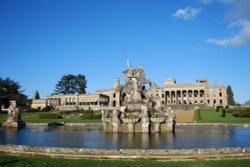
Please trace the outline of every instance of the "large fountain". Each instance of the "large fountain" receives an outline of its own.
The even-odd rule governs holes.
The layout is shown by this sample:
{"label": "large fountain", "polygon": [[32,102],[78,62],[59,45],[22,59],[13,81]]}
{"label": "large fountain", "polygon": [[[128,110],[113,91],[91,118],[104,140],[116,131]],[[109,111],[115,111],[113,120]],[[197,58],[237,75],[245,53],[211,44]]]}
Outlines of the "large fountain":
{"label": "large fountain", "polygon": [[120,86],[119,79],[116,79],[114,88],[117,95],[120,96],[120,106],[115,108],[111,113],[105,112],[103,111],[102,115],[102,119],[105,131],[112,132],[146,132],[144,133],[153,132],[174,132],[175,120],[175,112],[170,108],[162,105],[159,97],[156,93],[157,85],[153,82],[145,78],[144,69],[142,68],[136,68],[128,67],[128,69],[123,72],[124,80],[125,84]]}

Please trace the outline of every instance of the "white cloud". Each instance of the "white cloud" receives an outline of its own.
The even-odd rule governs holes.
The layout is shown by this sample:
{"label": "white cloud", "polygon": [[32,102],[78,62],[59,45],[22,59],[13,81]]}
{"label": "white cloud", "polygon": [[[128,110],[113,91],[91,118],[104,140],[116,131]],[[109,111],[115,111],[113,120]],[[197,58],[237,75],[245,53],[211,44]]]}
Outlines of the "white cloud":
{"label": "white cloud", "polygon": [[207,42],[210,43],[215,44],[221,46],[239,46],[244,45],[250,43],[250,22],[248,21],[241,21],[238,23],[241,27],[240,31],[236,34],[234,36],[222,39],[212,39],[214,38],[207,39]]}
{"label": "white cloud", "polygon": [[231,28],[236,27],[234,26],[239,26],[240,28],[236,33],[235,31],[235,35],[223,38],[223,39],[208,38],[206,41],[210,43],[222,46],[239,46],[247,44],[250,44],[250,1],[248,0],[211,0],[214,1],[224,4],[226,7],[227,5],[228,10],[226,14],[226,19],[228,23],[228,27]]}
{"label": "white cloud", "polygon": [[179,9],[173,14],[174,17],[179,18],[184,20],[188,20],[192,19],[197,16],[198,16],[198,15],[201,11],[202,10],[198,8],[186,7],[187,8]]}

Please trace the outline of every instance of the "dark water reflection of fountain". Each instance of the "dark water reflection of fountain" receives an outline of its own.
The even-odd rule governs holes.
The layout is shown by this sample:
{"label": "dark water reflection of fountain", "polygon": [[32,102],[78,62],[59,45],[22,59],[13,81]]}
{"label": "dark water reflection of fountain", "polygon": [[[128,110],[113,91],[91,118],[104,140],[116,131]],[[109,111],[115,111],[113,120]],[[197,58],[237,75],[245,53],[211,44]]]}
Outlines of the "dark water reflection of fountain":
{"label": "dark water reflection of fountain", "polygon": [[27,127],[19,131],[13,130],[8,130],[0,128],[0,144],[9,144],[26,145],[37,146],[60,147],[90,148],[107,149],[177,149],[200,148],[227,147],[237,147],[250,146],[250,128],[238,127],[195,126],[181,126],[176,128],[176,134],[168,133],[111,133],[103,132],[102,126],[75,126],[69,127],[65,127]]}

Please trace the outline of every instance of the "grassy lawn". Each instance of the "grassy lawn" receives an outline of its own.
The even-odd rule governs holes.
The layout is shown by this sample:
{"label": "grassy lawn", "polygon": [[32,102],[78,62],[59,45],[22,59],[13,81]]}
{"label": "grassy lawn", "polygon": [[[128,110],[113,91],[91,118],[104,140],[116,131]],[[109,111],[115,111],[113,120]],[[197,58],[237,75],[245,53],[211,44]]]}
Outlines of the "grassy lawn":
{"label": "grassy lawn", "polygon": [[[39,116],[39,114],[46,113],[54,113],[51,111],[39,111],[37,112],[22,112],[22,120],[27,123],[41,123],[58,122],[76,123],[101,123],[101,119],[91,119],[73,118],[69,118],[51,119],[41,119]],[[7,116],[7,112],[1,112],[0,115],[0,123],[6,121]],[[98,114],[98,111],[94,113],[97,114]],[[58,113],[58,111],[54,112],[57,113]]]}
{"label": "grassy lawn", "polygon": [[0,112],[0,123],[4,122],[5,120],[6,122],[7,116],[7,112]]}
{"label": "grassy lawn", "polygon": [[233,114],[229,113],[226,113],[226,117],[224,118],[220,115],[222,115],[222,113],[221,111],[217,112],[216,111],[215,109],[200,109],[200,112],[201,120],[199,119],[199,115],[198,111],[195,111],[195,121],[201,123],[229,123],[246,124],[250,124],[250,118],[238,118],[231,115]]}
{"label": "grassy lawn", "polygon": [[250,159],[242,160],[232,160],[210,161],[198,161],[176,162],[163,162],[148,160],[135,160],[131,161],[121,160],[74,160],[54,158],[36,157],[26,157],[12,156],[0,154],[0,166],[10,167],[15,167],[19,166],[22,167],[44,167],[48,166],[59,167],[79,167],[85,167],[83,166],[90,167],[195,167],[219,167],[223,166],[228,167],[245,167],[249,166],[250,162]]}
{"label": "grassy lawn", "polygon": [[[200,109],[200,113],[201,119],[200,121],[198,111],[195,112],[195,121],[199,123],[229,123],[246,124],[250,124],[250,118],[241,118],[233,117],[231,113],[227,113],[225,118],[221,117],[222,113],[221,111],[218,112],[217,113],[215,109]],[[22,118],[25,122],[30,123],[41,123],[58,122],[77,123],[101,123],[101,119],[90,119],[74,118],[70,118],[50,119],[41,119],[38,114],[45,113],[54,113],[51,111],[38,111],[36,112],[22,112]],[[0,123],[5,121],[7,117],[7,112],[1,112],[0,115]],[[93,113],[97,114],[100,114],[100,111],[96,111]],[[54,112],[58,114],[58,111]]]}
{"label": "grassy lawn", "polygon": [[23,121],[27,123],[42,123],[57,122],[75,123],[101,123],[101,120],[99,119],[89,119],[73,118],[68,118],[52,119],[40,119],[38,115],[37,116],[27,117],[22,117]]}

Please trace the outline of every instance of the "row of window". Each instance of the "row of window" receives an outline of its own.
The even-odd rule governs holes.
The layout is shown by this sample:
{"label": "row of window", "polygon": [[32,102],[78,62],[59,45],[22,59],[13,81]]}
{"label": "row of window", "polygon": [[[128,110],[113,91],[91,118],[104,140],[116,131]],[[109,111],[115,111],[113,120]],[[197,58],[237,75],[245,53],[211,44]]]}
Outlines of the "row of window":
{"label": "row of window", "polygon": [[[82,106],[96,105],[98,105],[98,102],[79,102],[79,105]],[[64,104],[69,105],[76,105],[76,102],[67,102]],[[102,106],[106,106],[109,104],[106,102],[100,102],[100,105]]]}
{"label": "row of window", "polygon": [[[198,97],[198,94],[194,93],[196,94],[189,94],[189,97],[193,97],[191,96],[194,95],[194,97]],[[219,97],[223,97],[221,96],[223,95],[221,91],[219,94]],[[177,94],[177,96],[177,97],[181,97],[181,94]],[[207,97],[210,97],[210,95],[211,94],[207,93]],[[185,93],[184,92],[183,97],[187,97]],[[204,94],[200,94],[200,97],[203,97]],[[171,98],[170,97],[170,95],[167,95],[167,98]],[[174,95],[171,96],[171,97],[175,98],[176,96]],[[164,94],[163,93],[161,97],[164,98]],[[216,95],[217,94],[213,94],[214,98]],[[159,94],[156,94],[156,96],[159,96]]]}
{"label": "row of window", "polygon": [[[207,100],[207,104],[217,104],[218,101],[214,100],[209,101],[211,100]],[[187,101],[185,100],[184,99],[183,103],[181,102],[183,101],[178,101],[178,104],[182,104],[187,104]],[[175,100],[171,103],[171,101],[168,101],[168,104],[174,104],[177,102]],[[223,105],[223,101],[221,98],[219,101],[220,106],[221,105]],[[198,104],[198,101],[194,101],[194,103],[192,103],[190,100],[189,104],[194,104]],[[199,104],[203,104],[204,102],[202,99]],[[164,101],[162,101],[162,104],[164,104]]]}
{"label": "row of window", "polygon": [[[79,105],[98,105],[98,102],[79,102]],[[66,102],[66,105],[76,105],[76,102]]]}

